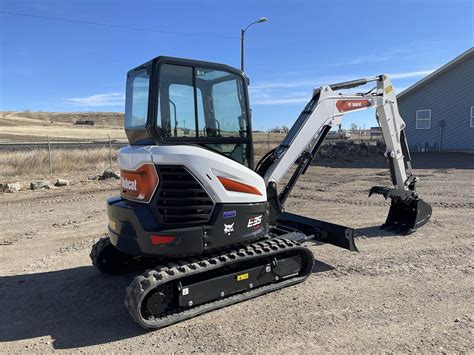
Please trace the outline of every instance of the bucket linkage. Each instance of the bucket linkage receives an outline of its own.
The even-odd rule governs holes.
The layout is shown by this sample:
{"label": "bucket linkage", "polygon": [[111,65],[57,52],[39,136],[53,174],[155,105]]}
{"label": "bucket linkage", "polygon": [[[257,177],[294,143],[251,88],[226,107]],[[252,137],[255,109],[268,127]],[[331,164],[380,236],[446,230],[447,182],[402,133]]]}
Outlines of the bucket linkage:
{"label": "bucket linkage", "polygon": [[378,186],[375,186],[370,189],[369,197],[373,194],[382,194],[386,199],[391,198],[391,204],[389,212],[385,222],[380,228],[383,229],[394,231],[399,234],[406,235],[412,233],[422,226],[427,223],[431,216],[432,212],[431,206],[419,197],[414,190],[403,190]]}

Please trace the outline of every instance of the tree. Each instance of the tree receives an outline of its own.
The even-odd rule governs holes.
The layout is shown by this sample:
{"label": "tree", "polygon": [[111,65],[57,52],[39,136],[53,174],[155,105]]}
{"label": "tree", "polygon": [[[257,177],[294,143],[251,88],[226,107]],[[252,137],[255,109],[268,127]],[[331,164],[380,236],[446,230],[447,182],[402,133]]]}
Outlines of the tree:
{"label": "tree", "polygon": [[352,131],[355,131],[359,129],[358,125],[355,123],[351,123],[351,124],[350,126]]}

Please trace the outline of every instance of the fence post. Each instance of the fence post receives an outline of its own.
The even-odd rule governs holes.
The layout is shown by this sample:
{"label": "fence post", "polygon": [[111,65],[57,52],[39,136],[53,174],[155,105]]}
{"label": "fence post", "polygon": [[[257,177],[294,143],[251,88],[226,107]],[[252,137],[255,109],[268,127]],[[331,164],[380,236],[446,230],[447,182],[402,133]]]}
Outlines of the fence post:
{"label": "fence post", "polygon": [[267,151],[270,151],[270,130],[268,131],[267,146]]}
{"label": "fence post", "polygon": [[109,142],[109,161],[110,169],[112,169],[112,147],[111,138],[109,134],[107,134]]}
{"label": "fence post", "polygon": [[51,175],[53,171],[52,166],[52,161],[51,148],[51,144],[49,136],[47,136],[48,144],[48,149],[49,163],[50,173]]}

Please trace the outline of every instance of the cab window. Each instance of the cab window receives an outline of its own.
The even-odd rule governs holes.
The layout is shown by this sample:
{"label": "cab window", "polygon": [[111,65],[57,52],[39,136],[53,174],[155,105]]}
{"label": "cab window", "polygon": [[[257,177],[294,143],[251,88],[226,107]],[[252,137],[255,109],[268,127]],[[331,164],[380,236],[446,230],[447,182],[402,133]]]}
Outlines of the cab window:
{"label": "cab window", "polygon": [[[156,124],[159,136],[166,140],[181,140],[185,139],[204,146],[248,166],[250,154],[247,140],[248,136],[248,121],[243,79],[239,76],[226,71],[182,65],[162,64],[159,69],[158,96]],[[229,139],[238,139],[241,143],[228,142]]]}
{"label": "cab window", "polygon": [[242,79],[236,75],[223,71],[204,68],[196,68],[179,65],[165,64],[161,66],[159,77],[157,125],[162,136],[168,138],[193,137],[247,137],[247,119]]}
{"label": "cab window", "polygon": [[242,114],[242,108],[238,96],[238,81],[234,79],[218,83],[212,86],[212,93],[214,108],[214,112],[216,119],[219,123],[221,129],[221,133],[226,136],[228,135],[233,136],[242,134],[245,135],[246,131],[246,121],[241,118]]}
{"label": "cab window", "polygon": [[204,115],[205,113],[204,126],[202,129],[204,135],[210,137],[247,137],[247,122],[245,102],[243,94],[243,86],[241,78],[228,72],[210,69],[200,68],[196,68],[196,87],[201,88],[205,95],[203,96],[205,108]]}
{"label": "cab window", "polygon": [[145,127],[147,122],[148,103],[149,93],[149,84],[150,78],[148,74],[145,70],[138,71],[129,77],[127,81],[126,94],[125,117],[125,124],[126,128],[138,128]]}

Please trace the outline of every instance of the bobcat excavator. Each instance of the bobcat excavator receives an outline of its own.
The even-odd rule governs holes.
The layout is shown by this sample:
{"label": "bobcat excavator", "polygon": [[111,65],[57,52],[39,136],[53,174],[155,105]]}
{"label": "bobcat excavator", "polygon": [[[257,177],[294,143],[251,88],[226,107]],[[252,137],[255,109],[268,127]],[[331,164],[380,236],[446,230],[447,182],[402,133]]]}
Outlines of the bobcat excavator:
{"label": "bobcat excavator", "polygon": [[[418,178],[413,175],[404,130],[405,124],[400,116],[392,84],[386,75],[323,86],[314,90],[312,97],[279,146],[266,154],[254,168],[253,160],[251,115],[248,96],[248,79],[241,71],[222,64],[160,56],[128,72],[126,94],[125,129],[130,145],[119,150],[118,161],[121,171],[120,196],[107,199],[108,236],[99,240],[91,251],[92,264],[102,273],[113,275],[148,270],[134,279],[126,290],[125,304],[134,320],[146,329],[156,329],[229,305],[304,281],[311,273],[314,262],[313,252],[302,244],[310,240],[328,243],[353,251],[357,250],[354,241],[354,229],[286,212],[283,207],[298,178],[305,173],[332,126],[338,125],[345,113],[374,108],[386,145],[386,155],[393,187],[372,186],[368,195],[381,194],[392,203],[383,227],[407,235],[428,222],[432,208],[418,196],[415,188]],[[368,93],[346,94],[337,91],[364,85],[372,82],[376,86]],[[291,175],[285,184],[283,179],[291,169]],[[280,193],[276,190],[279,183],[283,185]]]}

